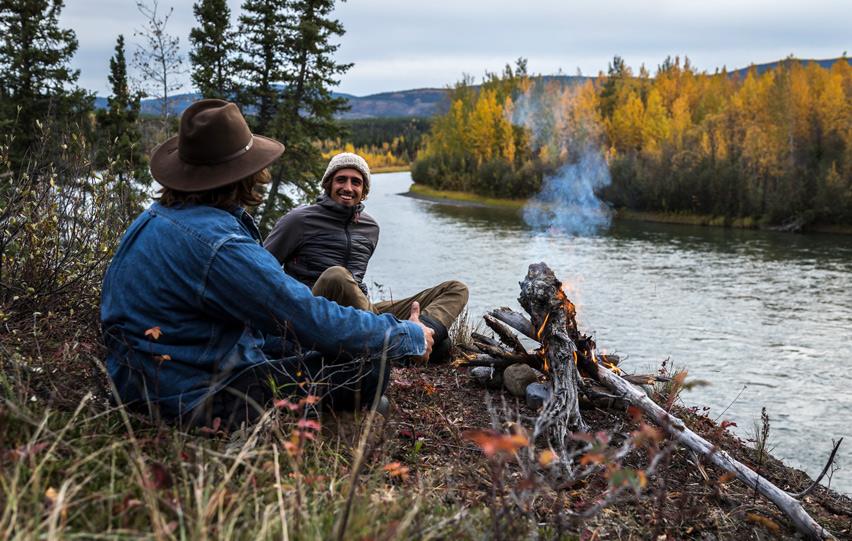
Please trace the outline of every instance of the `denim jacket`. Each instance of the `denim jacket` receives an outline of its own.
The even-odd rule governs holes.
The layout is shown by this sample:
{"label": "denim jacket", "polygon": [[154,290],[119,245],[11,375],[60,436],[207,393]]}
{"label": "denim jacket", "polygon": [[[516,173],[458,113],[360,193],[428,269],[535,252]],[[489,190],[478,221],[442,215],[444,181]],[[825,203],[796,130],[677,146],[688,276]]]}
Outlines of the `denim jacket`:
{"label": "denim jacket", "polygon": [[158,404],[163,415],[174,418],[186,413],[247,369],[261,363],[276,362],[269,356],[312,350],[333,356],[341,353],[378,355],[385,353],[389,359],[425,353],[425,339],[417,324],[338,305],[321,297],[314,297],[306,286],[284,273],[276,259],[260,245],[260,236],[251,217],[241,208],[232,212],[199,204],[172,209],[155,203],[133,222],[119,245],[104,280],[101,304],[101,321],[104,340],[108,349],[107,368],[122,401],[149,400]]}

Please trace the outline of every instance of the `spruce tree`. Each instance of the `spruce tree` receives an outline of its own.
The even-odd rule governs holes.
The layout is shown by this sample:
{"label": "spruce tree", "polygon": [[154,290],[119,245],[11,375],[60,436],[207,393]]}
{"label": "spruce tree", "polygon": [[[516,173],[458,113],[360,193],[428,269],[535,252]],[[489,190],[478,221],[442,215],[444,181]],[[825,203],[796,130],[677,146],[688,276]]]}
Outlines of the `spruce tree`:
{"label": "spruce tree", "polygon": [[[0,97],[0,132],[14,135],[8,152],[13,170],[18,170],[25,165],[40,139],[41,128],[49,122],[61,130],[69,123],[79,119],[91,106],[91,97],[75,86],[80,72],[69,68],[69,62],[79,46],[73,30],[60,28],[58,19],[64,4],[63,0],[0,0]],[[41,148],[47,153],[52,149]]]}
{"label": "spruce tree", "polygon": [[109,60],[110,72],[108,78],[112,91],[107,100],[107,108],[99,111],[97,117],[101,142],[97,157],[99,167],[105,167],[111,162],[113,171],[121,182],[127,182],[133,179],[144,185],[150,184],[150,177],[147,167],[147,161],[142,148],[141,134],[137,123],[139,118],[141,94],[137,92],[131,92],[128,81],[124,35],[118,35],[114,56]]}
{"label": "spruce tree", "polygon": [[230,24],[230,12],[226,0],[202,0],[193,4],[193,10],[199,26],[192,29],[189,37],[192,48],[189,54],[192,65],[191,80],[205,98],[233,99],[233,56],[235,52],[234,36]]}
{"label": "spruce tree", "polygon": [[339,77],[353,65],[337,63],[332,56],[340,46],[330,40],[343,35],[344,30],[340,22],[329,17],[334,7],[334,0],[294,0],[290,5],[290,12],[287,21],[286,43],[287,75],[275,121],[275,135],[288,148],[273,173],[273,177],[259,226],[266,230],[276,217],[292,205],[291,200],[279,192],[283,182],[294,184],[308,194],[317,190],[316,180],[322,175],[325,164],[315,142],[339,135],[339,126],[335,121],[335,115],[346,108],[346,100],[332,95],[331,89],[339,83]]}
{"label": "spruce tree", "polygon": [[599,101],[599,109],[602,116],[607,119],[611,118],[618,104],[619,96],[622,89],[625,83],[632,75],[629,66],[628,68],[622,57],[615,55],[613,61],[608,67],[608,73],[601,90]]}
{"label": "spruce tree", "polygon": [[237,98],[245,113],[253,113],[253,131],[262,135],[273,136],[270,129],[279,107],[281,99],[281,88],[288,81],[286,48],[288,29],[287,25],[288,5],[287,1],[277,0],[246,0],[242,6],[242,13],[239,19],[240,53],[236,66],[241,83]]}

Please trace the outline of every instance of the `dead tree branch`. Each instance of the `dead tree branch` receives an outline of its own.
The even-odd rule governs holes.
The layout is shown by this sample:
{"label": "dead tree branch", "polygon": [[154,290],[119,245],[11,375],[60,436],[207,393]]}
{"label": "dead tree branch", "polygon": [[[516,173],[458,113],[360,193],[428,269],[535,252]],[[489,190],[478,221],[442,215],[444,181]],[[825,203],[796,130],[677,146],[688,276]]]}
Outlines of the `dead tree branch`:
{"label": "dead tree branch", "polygon": [[813,482],[811,485],[802,491],[797,493],[787,493],[792,497],[796,499],[800,499],[806,496],[814,490],[829,470],[835,459],[835,456],[843,440],[842,436],[834,445],[827,462],[824,468],[818,477]]}

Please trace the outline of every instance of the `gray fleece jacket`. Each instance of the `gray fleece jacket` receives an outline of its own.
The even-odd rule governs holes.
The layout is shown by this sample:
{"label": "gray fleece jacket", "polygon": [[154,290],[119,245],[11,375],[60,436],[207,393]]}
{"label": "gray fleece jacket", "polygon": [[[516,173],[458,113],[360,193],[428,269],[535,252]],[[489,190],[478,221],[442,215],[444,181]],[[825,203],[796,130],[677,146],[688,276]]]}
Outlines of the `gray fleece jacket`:
{"label": "gray fleece jacket", "polygon": [[264,244],[265,248],[274,255],[287,273],[312,288],[321,273],[332,266],[342,266],[348,269],[366,295],[368,290],[362,281],[370,259],[377,245],[379,237],[379,225],[374,219],[363,211],[364,206],[348,207],[335,202],[326,195],[321,195],[313,205],[302,206],[292,210],[277,222]]}

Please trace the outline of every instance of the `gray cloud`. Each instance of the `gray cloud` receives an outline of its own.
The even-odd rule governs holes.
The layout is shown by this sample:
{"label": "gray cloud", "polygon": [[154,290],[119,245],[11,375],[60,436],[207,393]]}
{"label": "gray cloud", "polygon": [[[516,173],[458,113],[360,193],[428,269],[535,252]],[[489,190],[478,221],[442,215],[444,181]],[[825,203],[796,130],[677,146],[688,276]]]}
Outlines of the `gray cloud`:
{"label": "gray cloud", "polygon": [[[593,2],[530,0],[526,3],[502,0],[434,0],[430,2],[404,2],[385,0],[340,2],[335,13],[348,31],[340,40],[339,61],[356,63],[354,68],[342,78],[339,90],[358,95],[409,88],[447,86],[466,73],[479,77],[486,71],[497,71],[520,56],[528,58],[531,70],[538,73],[575,72],[578,67],[588,75],[604,70],[614,54],[622,55],[634,69],[643,63],[653,70],[667,55],[687,55],[699,69],[711,71],[724,65],[730,68],[774,60],[793,54],[800,57],[823,58],[838,56],[851,45],[852,12],[846,0],[818,0],[806,2],[755,0],[722,0],[711,2],[688,0],[647,0],[643,2],[604,0]],[[81,46],[74,63],[81,71],[81,84],[102,94],[108,93],[107,66],[117,34],[124,33],[133,51],[133,33],[143,22],[132,0],[74,0],[67,4],[61,23],[76,30]],[[191,0],[173,2],[175,10],[169,29],[180,37],[184,52],[188,47],[188,33],[194,23]],[[239,11],[240,0],[229,0],[234,15]]]}

